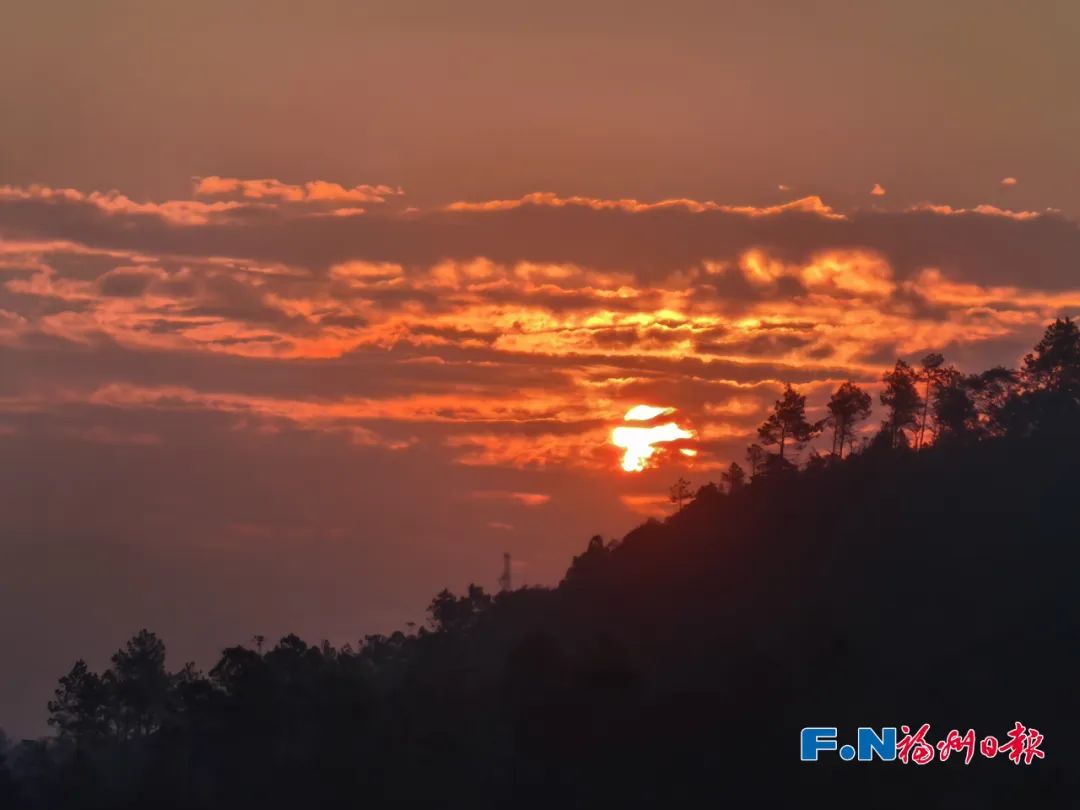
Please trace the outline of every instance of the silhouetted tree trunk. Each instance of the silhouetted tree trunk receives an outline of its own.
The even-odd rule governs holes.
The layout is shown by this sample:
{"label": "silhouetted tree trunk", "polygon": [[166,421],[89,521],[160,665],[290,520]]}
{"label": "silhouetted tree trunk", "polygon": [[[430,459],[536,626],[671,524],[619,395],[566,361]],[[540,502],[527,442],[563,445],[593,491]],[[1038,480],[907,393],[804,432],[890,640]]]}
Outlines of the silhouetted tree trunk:
{"label": "silhouetted tree trunk", "polygon": [[923,372],[926,379],[926,391],[924,399],[919,431],[916,442],[916,449],[920,449],[922,445],[929,412],[931,393],[931,386],[937,375],[937,370],[944,362],[943,354],[931,353],[922,359]]}

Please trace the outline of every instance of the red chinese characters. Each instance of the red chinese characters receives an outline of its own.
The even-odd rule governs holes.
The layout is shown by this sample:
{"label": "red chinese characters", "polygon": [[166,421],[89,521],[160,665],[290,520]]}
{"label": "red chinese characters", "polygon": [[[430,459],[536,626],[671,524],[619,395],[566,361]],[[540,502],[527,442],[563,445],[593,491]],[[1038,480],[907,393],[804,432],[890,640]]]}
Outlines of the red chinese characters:
{"label": "red chinese characters", "polygon": [[962,737],[956,729],[951,729],[944,739],[938,742],[936,746],[940,761],[945,762],[952,753],[964,752],[965,756],[964,763],[969,764],[974,756],[976,748],[975,730],[969,729]]}
{"label": "red chinese characters", "polygon": [[1042,759],[1046,756],[1040,747],[1044,737],[1037,729],[1032,728],[1028,729],[1021,722],[1016,722],[1013,729],[1008,732],[1008,741],[1000,745],[1000,752],[1005,753],[1014,764],[1019,764],[1022,760],[1025,765],[1030,765],[1035,758]]}
{"label": "red chinese characters", "polygon": [[913,734],[910,727],[906,725],[899,727],[903,737],[897,742],[897,759],[906,764],[911,763],[922,765],[934,761],[946,762],[952,755],[963,753],[965,765],[969,764],[977,753],[988,759],[994,759],[1001,753],[1014,764],[1030,765],[1036,760],[1046,758],[1041,746],[1045,738],[1037,729],[1025,727],[1022,723],[1016,722],[1003,742],[991,734],[979,740],[974,729],[968,729],[963,735],[956,729],[952,729],[936,744],[927,740],[931,724],[923,724]]}
{"label": "red chinese characters", "polygon": [[901,731],[904,735],[897,744],[897,759],[906,764],[910,761],[918,765],[924,765],[934,760],[935,750],[933,745],[926,741],[926,737],[931,725],[927,723],[922,725],[913,736],[910,731],[910,727],[906,725],[901,726]]}

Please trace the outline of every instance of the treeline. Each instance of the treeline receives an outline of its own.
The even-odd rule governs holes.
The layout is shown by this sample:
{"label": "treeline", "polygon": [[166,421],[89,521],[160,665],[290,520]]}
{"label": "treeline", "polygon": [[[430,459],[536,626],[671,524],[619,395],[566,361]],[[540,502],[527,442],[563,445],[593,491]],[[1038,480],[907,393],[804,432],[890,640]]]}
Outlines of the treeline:
{"label": "treeline", "polygon": [[[803,397],[789,387],[762,426],[747,474],[736,464],[665,522],[649,521],[616,542],[594,537],[557,587],[437,594],[428,608],[428,627],[364,638],[355,647],[311,646],[294,636],[229,648],[209,671],[169,668],[163,641],[144,629],[117,652],[101,674],[79,661],[60,680],[48,710],[55,737],[0,747],[0,808],[116,808],[353,807],[422,800],[445,806],[589,807],[618,801],[676,806],[710,796],[733,806],[786,806],[825,794],[835,806],[1070,806],[1080,788],[1073,762],[1080,751],[1070,724],[1080,714],[1076,586],[1080,524],[1080,333],[1072,320],[1053,323],[1020,368],[963,376],[932,354],[917,369],[900,362],[884,377],[881,428],[866,443],[857,440],[871,397],[848,382],[836,390],[823,423],[808,422]],[[914,772],[900,765],[851,766],[834,760],[810,768],[797,762],[798,730],[807,725],[919,725],[1001,734],[1018,720],[1045,733],[1046,760],[1025,769],[1001,762],[943,763]],[[796,468],[796,451],[825,430],[832,449]]]}
{"label": "treeline", "polygon": [[[927,354],[916,368],[900,358],[882,377],[883,388],[878,397],[886,413],[875,436],[859,438],[859,425],[870,417],[872,396],[850,380],[842,384],[829,398],[826,418],[811,423],[806,416],[806,398],[788,384],[758,431],[760,443],[751,444],[746,453],[751,477],[796,469],[792,456],[824,432],[831,437],[831,448],[827,456],[813,450],[806,465],[815,467],[859,449],[920,449],[932,443],[963,444],[990,438],[1076,431],[1076,404],[1080,391],[1080,330],[1069,317],[1052,322],[1033,351],[1026,355],[1019,371],[1000,366],[976,374],[964,374],[937,352]],[[747,472],[735,462],[721,477],[728,490],[746,482]]]}

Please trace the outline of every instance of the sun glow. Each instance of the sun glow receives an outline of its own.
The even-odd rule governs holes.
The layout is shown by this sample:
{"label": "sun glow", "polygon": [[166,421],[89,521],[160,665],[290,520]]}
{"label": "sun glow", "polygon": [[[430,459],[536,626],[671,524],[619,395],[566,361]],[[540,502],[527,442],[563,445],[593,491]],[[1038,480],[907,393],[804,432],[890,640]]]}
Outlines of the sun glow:
{"label": "sun glow", "polygon": [[662,415],[666,415],[674,412],[674,408],[667,408],[645,405],[639,405],[630,409],[624,416],[624,421],[648,421]]}
{"label": "sun glow", "polygon": [[[612,444],[624,450],[621,466],[626,472],[638,472],[644,470],[660,449],[655,444],[692,439],[695,433],[679,426],[674,421],[645,427],[624,425],[614,428],[611,434]],[[624,416],[625,421],[648,421],[674,412],[674,408],[667,408],[644,405],[639,405],[630,409]],[[698,452],[690,448],[680,448],[680,452],[685,456],[694,457]]]}

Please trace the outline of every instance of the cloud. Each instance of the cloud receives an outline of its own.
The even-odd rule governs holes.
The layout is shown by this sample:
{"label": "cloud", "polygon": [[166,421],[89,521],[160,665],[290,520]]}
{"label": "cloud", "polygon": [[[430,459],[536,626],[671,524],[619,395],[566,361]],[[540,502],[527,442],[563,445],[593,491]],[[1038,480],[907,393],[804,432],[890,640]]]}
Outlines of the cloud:
{"label": "cloud", "polygon": [[875,183],[869,192],[871,196],[881,197],[886,195],[886,190],[880,183]]}
{"label": "cloud", "polygon": [[761,404],[757,400],[747,397],[734,396],[722,401],[707,403],[704,408],[705,413],[712,415],[733,416],[749,416],[758,414],[761,410]]}
{"label": "cloud", "polygon": [[[32,187],[4,187],[0,208],[0,343],[13,402],[38,411],[83,404],[108,412],[217,415],[238,430],[317,433],[400,454],[438,447],[458,467],[516,470],[609,470],[619,459],[609,432],[629,407],[642,402],[668,402],[693,421],[702,441],[699,471],[737,455],[782,381],[826,391],[845,379],[873,381],[890,358],[943,348],[964,358],[1014,362],[997,352],[1029,342],[1045,319],[1080,309],[1073,269],[1080,258],[1078,226],[1056,213],[925,204],[903,211],[836,211],[816,197],[760,208],[681,199],[654,203],[538,193],[511,199],[339,217],[332,208],[395,197],[392,187],[208,177],[200,179],[196,205],[234,205],[191,221],[173,202],[121,205],[127,197]],[[516,493],[536,493],[533,488],[490,485],[476,491]]]}
{"label": "cloud", "polygon": [[1027,211],[1016,211],[1002,208],[988,204],[980,204],[971,209],[957,208],[948,205],[927,203],[921,203],[912,207],[912,211],[930,212],[944,216],[954,216],[975,215],[987,217],[998,217],[1017,220],[1018,221],[1031,220],[1055,213],[1051,209],[1045,212]]}
{"label": "cloud", "polygon": [[306,182],[302,184],[288,184],[272,178],[246,179],[231,177],[209,176],[196,179],[194,192],[196,196],[220,196],[237,197],[252,200],[270,200],[293,203],[384,203],[388,197],[399,196],[404,193],[401,188],[384,185],[357,185],[349,188],[337,183],[319,180]]}
{"label": "cloud", "polygon": [[657,518],[663,518],[671,514],[673,508],[669,498],[663,495],[647,494],[626,494],[620,496],[620,500],[632,511],[643,516]]}
{"label": "cloud", "polygon": [[1010,311],[1021,313],[1026,312],[1029,316],[1040,320],[1053,318],[1055,313],[1080,310],[1080,289],[1053,293],[1011,285],[989,287],[975,284],[950,282],[937,268],[927,268],[921,272],[917,278],[907,284],[908,288],[931,303],[958,308],[980,308],[987,312],[1006,313]]}
{"label": "cloud", "polygon": [[1007,176],[1002,179],[999,184],[1001,187],[1007,189],[1016,186],[1018,182],[1016,178],[1011,176]]}
{"label": "cloud", "polygon": [[343,397],[328,401],[308,399],[288,399],[240,395],[229,392],[204,392],[181,386],[141,387],[118,382],[104,385],[94,390],[86,399],[92,404],[120,408],[155,408],[173,410],[201,409],[288,421],[315,428],[324,427],[331,429],[376,421],[477,424],[491,423],[510,424],[529,422],[574,421],[573,416],[583,417],[587,411],[555,397],[545,400],[530,398],[514,404],[504,399],[495,400],[482,394],[471,396],[449,392],[438,394],[416,394],[408,397],[360,398]]}
{"label": "cloud", "polygon": [[43,202],[57,210],[74,204],[89,206],[107,215],[152,215],[172,224],[185,225],[207,224],[215,217],[242,208],[241,204],[236,202],[221,202],[207,203],[189,200],[172,200],[159,203],[151,202],[138,202],[116,191],[86,193],[70,188],[56,188],[36,184],[22,187],[8,185],[0,186],[0,202],[16,203],[23,202]]}
{"label": "cloud", "polygon": [[732,205],[722,205],[712,201],[699,201],[685,198],[663,200],[651,203],[643,202],[633,199],[620,199],[614,200],[577,196],[563,198],[551,192],[535,192],[519,198],[476,202],[455,201],[447,206],[448,211],[501,211],[512,210],[528,206],[536,206],[557,208],[580,207],[596,211],[618,210],[630,213],[640,213],[673,209],[690,213],[723,212],[749,217],[768,217],[794,211],[814,214],[829,219],[844,219],[843,215],[838,213],[828,206],[818,196],[809,196],[778,205],[761,207]]}
{"label": "cloud", "polygon": [[[447,261],[469,263],[480,257],[498,264],[573,265],[598,272],[629,275],[646,288],[671,275],[731,261],[752,248],[766,249],[788,260],[799,261],[816,252],[837,249],[868,249],[884,255],[899,277],[907,277],[927,266],[948,266],[953,277],[964,280],[1007,282],[1022,264],[1041,288],[1071,284],[1070,268],[1080,261],[1080,236],[1076,224],[1051,211],[1011,211],[986,204],[967,209],[926,203],[907,211],[836,211],[820,200],[759,207],[671,201],[656,203],[537,195],[407,212],[379,206],[360,216],[335,216],[330,208],[311,203],[287,203],[276,199],[196,201],[195,206],[219,204],[233,207],[217,212],[201,210],[179,218],[166,212],[185,209],[183,200],[107,211],[80,191],[46,198],[22,191],[0,197],[0,226],[6,239],[39,244],[71,243],[86,251],[175,258],[189,262],[218,261],[326,275],[330,267],[352,262],[426,268]],[[1025,220],[1030,227],[1006,228],[1002,219]]]}
{"label": "cloud", "polygon": [[218,224],[234,219],[243,221],[260,213],[273,213],[281,206],[318,211],[330,216],[352,215],[364,212],[360,203],[379,204],[404,193],[402,189],[383,185],[360,185],[349,187],[326,181],[311,181],[298,185],[288,184],[271,178],[253,179],[211,176],[195,179],[194,197],[228,198],[209,202],[199,199],[181,199],[161,201],[137,201],[116,190],[84,192],[76,189],[33,184],[26,186],[0,185],[0,204],[40,203],[55,213],[66,207],[77,206],[91,209],[112,218],[147,216],[156,218],[167,224],[188,226]]}
{"label": "cloud", "polygon": [[500,467],[515,469],[558,469],[573,468],[599,470],[612,469],[613,449],[608,443],[608,430],[601,428],[572,434],[558,433],[471,433],[448,436],[444,444],[455,451],[455,463],[467,466]]}
{"label": "cloud", "polygon": [[528,507],[537,507],[548,503],[552,499],[549,494],[530,492],[521,492],[498,490],[476,490],[471,493],[471,497],[478,499],[489,499],[514,501],[521,505]]}

